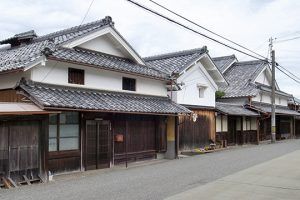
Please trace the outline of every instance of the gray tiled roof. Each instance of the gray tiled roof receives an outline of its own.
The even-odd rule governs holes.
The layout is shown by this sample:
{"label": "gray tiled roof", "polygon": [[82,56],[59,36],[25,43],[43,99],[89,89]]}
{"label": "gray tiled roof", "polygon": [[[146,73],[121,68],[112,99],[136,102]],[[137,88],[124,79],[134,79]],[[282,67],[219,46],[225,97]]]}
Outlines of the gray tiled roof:
{"label": "gray tiled roof", "polygon": [[84,36],[88,33],[94,32],[104,28],[104,27],[111,26],[114,24],[112,21],[111,17],[106,17],[103,19],[99,20],[89,23],[78,26],[73,27],[59,31],[35,38],[34,41],[40,41],[49,40],[53,41],[56,45],[71,41],[75,39],[77,39]]}
{"label": "gray tiled roof", "polygon": [[[259,84],[261,83],[256,83],[257,87],[263,91],[265,91],[271,93],[272,91],[272,87],[267,85]],[[292,98],[292,95],[280,90],[276,90],[275,93],[275,94],[283,96],[290,98]]]}
{"label": "gray tiled roof", "polygon": [[167,78],[167,75],[149,67],[148,66],[136,64],[130,60],[107,55],[87,50],[78,50],[63,48],[62,45],[73,40],[81,37],[109,26],[113,27],[113,23],[110,17],[103,18],[104,19],[59,31],[35,38],[27,45],[16,47],[6,50],[0,50],[0,72],[3,72],[13,70],[22,70],[32,62],[36,61],[43,56],[43,50],[48,47],[50,47],[52,51],[52,58],[75,62],[90,65],[95,65],[104,69],[115,70],[120,70],[124,72],[128,72],[156,78]]}
{"label": "gray tiled roof", "polygon": [[[258,102],[252,102],[250,106],[249,104],[248,107],[252,108],[265,113],[271,113],[271,104],[262,103]],[[289,109],[290,108],[286,106],[282,106],[276,105],[275,111],[276,113],[277,114],[292,115],[296,115],[300,116],[300,113],[296,111]]]}
{"label": "gray tiled roof", "polygon": [[206,53],[207,53],[207,47],[205,46],[201,48],[182,51],[154,56],[144,58],[146,64],[153,68],[161,71],[170,75],[173,71],[179,73],[187,67],[192,63],[196,61],[202,55]]}
{"label": "gray tiled roof", "polygon": [[[57,46],[65,42],[70,41],[74,39],[82,36],[93,31],[98,30],[111,24],[111,18],[107,17],[104,19],[90,23],[79,26],[74,27],[53,33],[38,37],[33,39],[29,44],[16,47],[6,50],[0,50],[0,72],[19,69],[22,70],[25,66],[31,62],[33,62],[42,56],[42,52],[45,47],[48,47],[49,43],[53,43],[56,47]],[[6,40],[9,41],[9,39]]]}
{"label": "gray tiled roof", "polygon": [[98,90],[93,90],[71,87],[58,86],[22,80],[17,89],[18,89],[26,93],[33,102],[45,109],[67,109],[90,110],[95,110],[105,112],[126,112],[141,113],[164,114],[191,113],[188,109],[171,101],[168,97],[151,96],[127,93],[102,91]]}
{"label": "gray tiled roof", "polygon": [[20,39],[30,38],[34,38],[37,37],[36,32],[35,34],[34,30],[29,30],[31,31],[28,31],[16,34],[13,37],[5,39],[1,41],[0,40],[0,44],[5,44],[13,40]]}
{"label": "gray tiled roof", "polygon": [[49,56],[50,60],[52,58],[61,60],[65,61],[74,62],[80,64],[86,64],[95,66],[104,69],[109,69],[118,71],[136,73],[147,76],[151,76],[155,78],[159,78],[164,79],[166,78],[166,74],[159,72],[159,71],[143,65],[137,64],[128,59],[114,56],[97,52],[78,48],[74,49],[64,48],[58,48],[53,54]]}
{"label": "gray tiled roof", "polygon": [[222,97],[224,98],[237,97],[244,97],[253,96],[257,95],[257,94],[259,90],[254,82],[255,79],[264,68],[267,64],[266,62],[258,60],[253,61],[235,62],[223,75],[229,84],[230,85],[221,87],[220,90],[224,91],[226,95]]}
{"label": "gray tiled roof", "polygon": [[236,59],[235,55],[231,55],[229,56],[216,57],[212,58],[212,59],[215,64],[219,70],[223,73],[224,73],[227,68],[228,68],[230,64],[234,62],[237,58]]}
{"label": "gray tiled roof", "polygon": [[36,42],[27,45],[7,50],[0,50],[0,72],[3,72],[13,70],[21,70],[29,64],[35,61],[41,57],[42,57],[42,53],[41,53],[45,47],[49,45],[49,41],[45,40],[46,41]]}
{"label": "gray tiled roof", "polygon": [[250,110],[246,109],[243,105],[234,104],[226,103],[216,102],[216,110],[218,110],[218,111],[228,115],[243,116],[259,116],[259,114]]}

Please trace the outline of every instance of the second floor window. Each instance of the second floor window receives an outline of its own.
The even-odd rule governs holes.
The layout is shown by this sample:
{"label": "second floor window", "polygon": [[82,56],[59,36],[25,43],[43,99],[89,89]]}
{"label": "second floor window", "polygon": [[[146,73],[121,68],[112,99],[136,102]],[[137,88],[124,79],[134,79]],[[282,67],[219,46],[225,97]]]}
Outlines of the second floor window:
{"label": "second floor window", "polygon": [[84,70],[79,69],[69,68],[68,71],[68,83],[75,84],[85,85],[84,84]]}
{"label": "second floor window", "polygon": [[204,93],[205,95],[205,89],[207,88],[202,87],[200,87],[198,88],[199,92],[199,98],[204,98],[205,97]]}
{"label": "second floor window", "polygon": [[123,90],[136,91],[136,79],[131,78],[123,77],[122,82],[122,88]]}
{"label": "second floor window", "polygon": [[199,98],[204,98],[205,96],[205,91],[207,88],[207,86],[205,85],[199,84],[197,85],[199,94]]}

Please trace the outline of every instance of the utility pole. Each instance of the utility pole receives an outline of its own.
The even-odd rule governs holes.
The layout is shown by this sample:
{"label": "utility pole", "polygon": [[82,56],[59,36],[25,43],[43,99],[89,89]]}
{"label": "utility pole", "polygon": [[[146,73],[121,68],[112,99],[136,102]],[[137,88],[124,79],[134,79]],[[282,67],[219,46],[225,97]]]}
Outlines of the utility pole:
{"label": "utility pole", "polygon": [[276,142],[276,120],[275,107],[276,109],[275,100],[275,69],[276,65],[275,60],[275,50],[273,50],[273,38],[270,38],[270,45],[269,43],[271,56],[272,64],[272,89],[271,100],[272,104],[271,111],[272,112],[271,117],[271,142],[274,143]]}

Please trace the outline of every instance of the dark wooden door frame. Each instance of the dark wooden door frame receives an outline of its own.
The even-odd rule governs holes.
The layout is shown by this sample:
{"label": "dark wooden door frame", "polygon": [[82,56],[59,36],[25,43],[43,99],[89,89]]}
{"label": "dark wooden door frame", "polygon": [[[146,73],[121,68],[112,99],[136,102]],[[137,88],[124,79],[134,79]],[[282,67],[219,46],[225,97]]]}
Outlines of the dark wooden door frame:
{"label": "dark wooden door frame", "polygon": [[85,155],[84,153],[85,159],[85,167],[86,171],[88,168],[87,164],[88,158],[88,153],[87,149],[88,145],[88,141],[87,137],[88,137],[87,129],[87,125],[89,125],[92,123],[90,122],[95,123],[96,127],[96,150],[95,148],[96,154],[96,169],[100,169],[99,164],[99,145],[99,140],[100,128],[100,124],[104,122],[107,122],[108,127],[108,134],[107,138],[108,152],[107,152],[109,159],[107,165],[108,163],[108,167],[111,167],[112,165],[112,153],[113,151],[112,138],[111,121],[109,120],[86,120],[85,125],[86,123],[85,132]]}

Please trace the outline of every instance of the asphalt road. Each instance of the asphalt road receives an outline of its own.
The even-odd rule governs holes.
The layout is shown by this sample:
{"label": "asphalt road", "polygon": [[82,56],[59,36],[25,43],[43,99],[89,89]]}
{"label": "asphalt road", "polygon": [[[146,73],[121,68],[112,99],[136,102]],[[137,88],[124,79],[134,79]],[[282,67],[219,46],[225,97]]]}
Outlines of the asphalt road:
{"label": "asphalt road", "polygon": [[0,199],[3,200],[38,200],[65,200],[72,199],[70,200],[115,199],[126,199],[130,200],[151,199],[162,199],[213,181],[223,177],[258,164],[300,149],[300,140],[290,140],[273,144],[267,144],[256,146],[241,147],[209,154],[202,155],[156,163],[135,167],[93,171],[91,172],[79,173],[69,176],[60,177],[56,181],[49,183],[30,186],[25,186],[17,189],[7,190],[0,190]]}

